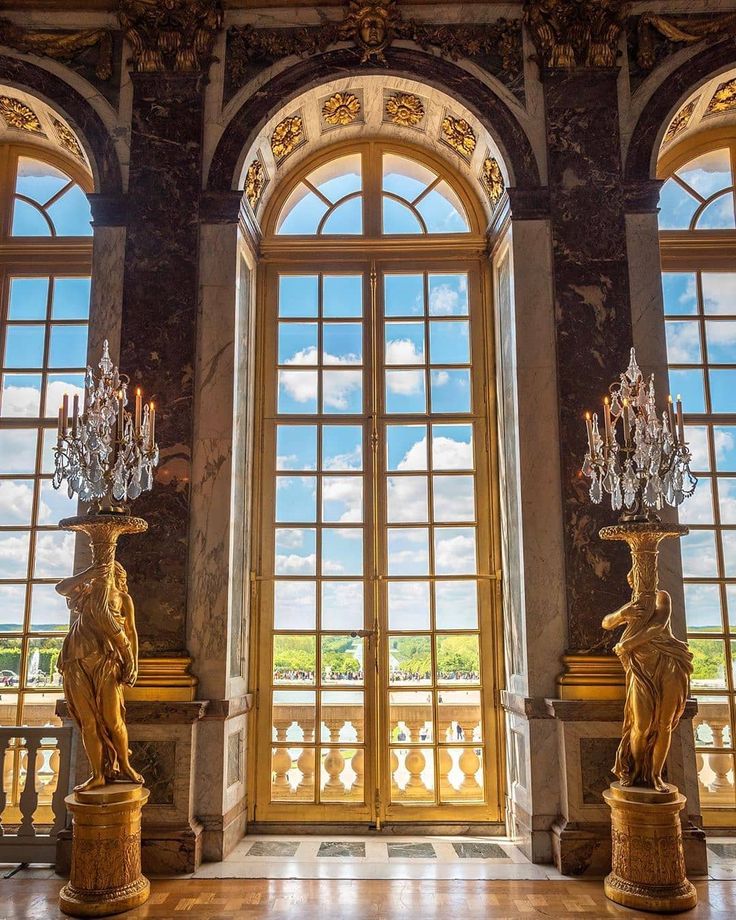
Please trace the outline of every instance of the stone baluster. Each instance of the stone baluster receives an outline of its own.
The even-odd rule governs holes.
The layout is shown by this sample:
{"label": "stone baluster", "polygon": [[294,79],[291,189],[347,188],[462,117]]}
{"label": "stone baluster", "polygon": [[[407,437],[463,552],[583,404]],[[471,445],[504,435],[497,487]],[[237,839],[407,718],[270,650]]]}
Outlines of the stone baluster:
{"label": "stone baluster", "polygon": [[65,826],[67,813],[64,800],[69,791],[72,753],[72,736],[70,731],[57,736],[56,742],[57,746],[57,761],[55,767],[55,785],[51,802],[54,819],[50,834],[55,835]]}
{"label": "stone baluster", "polygon": [[[302,798],[314,799],[315,749],[312,747],[304,747],[297,761],[297,766],[301,773],[301,778],[297,788],[297,795]],[[305,743],[314,743],[315,727],[314,720],[299,719],[302,729]]]}
{"label": "stone baluster", "polygon": [[391,796],[393,801],[400,799],[402,792],[396,780],[396,774],[400,765],[398,756],[395,750],[391,748],[390,755],[391,785]]}
{"label": "stone baluster", "polygon": [[[732,758],[730,754],[717,752],[708,752],[708,764],[714,775],[713,779],[708,785],[707,800],[734,804],[734,787],[727,774],[732,768]],[[713,746],[724,747],[728,746],[725,734],[730,725],[726,706],[723,712],[715,711],[706,713],[706,717],[713,734]]]}
{"label": "stone baluster", "polygon": [[458,791],[463,798],[482,798],[483,793],[482,788],[478,782],[475,775],[481,767],[481,760],[474,748],[464,748],[459,759],[458,764],[464,776]]}
{"label": "stone baluster", "polygon": [[41,738],[37,736],[26,738],[25,752],[26,774],[23,791],[20,796],[19,805],[21,816],[21,821],[18,831],[18,837],[35,837],[33,818],[38,802],[38,795],[36,789],[36,764],[37,754]]}
{"label": "stone baluster", "polygon": [[292,722],[291,718],[282,719],[274,718],[273,723],[276,733],[276,743],[282,745],[276,747],[272,756],[272,769],[273,773],[272,784],[272,798],[287,798],[291,793],[291,787],[288,776],[288,772],[291,768],[291,756],[288,750],[284,745],[287,740],[286,735],[288,729]]}
{"label": "stone baluster", "polygon": [[[342,797],[345,793],[345,787],[340,778],[345,766],[345,760],[339,748],[333,747],[326,752],[323,765],[328,777],[322,792],[323,797]],[[330,740],[332,744],[338,744],[340,732],[345,722],[343,718],[330,718],[324,717],[323,721],[330,734]]]}
{"label": "stone baluster", "polygon": [[[363,748],[357,748],[353,756],[351,764],[355,777],[350,790],[351,797],[363,801],[364,799],[364,788],[365,754]],[[360,740],[364,738],[364,717],[357,716],[351,719],[356,732],[357,739]]]}
{"label": "stone baluster", "polygon": [[[0,837],[4,836],[4,832],[2,818],[5,808],[7,799],[6,789],[10,787],[12,776],[14,755],[12,750],[9,746],[10,738],[6,736],[0,736]],[[9,767],[5,765],[9,763]]]}
{"label": "stone baluster", "polygon": [[442,800],[446,800],[455,794],[455,790],[449,779],[449,774],[452,769],[453,764],[450,750],[446,747],[440,747],[438,754],[439,784],[440,794]]}
{"label": "stone baluster", "polygon": [[[426,766],[426,758],[423,750],[412,748],[408,751],[405,761],[405,767],[410,774],[403,792],[404,797],[426,797],[427,789],[421,775],[424,771]],[[420,716],[416,718],[407,718],[406,723],[410,733],[410,739],[414,742],[420,741],[420,733],[427,720]]]}

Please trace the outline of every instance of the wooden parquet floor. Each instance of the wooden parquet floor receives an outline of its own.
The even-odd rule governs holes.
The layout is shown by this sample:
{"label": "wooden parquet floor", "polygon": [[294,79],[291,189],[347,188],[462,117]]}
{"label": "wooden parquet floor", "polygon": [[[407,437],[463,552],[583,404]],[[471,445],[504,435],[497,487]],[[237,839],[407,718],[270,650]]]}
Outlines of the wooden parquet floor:
{"label": "wooden parquet floor", "polygon": [[[558,920],[569,918],[649,918],[656,916],[623,909],[605,899],[600,881],[553,881],[299,880],[153,880],[149,903],[120,917],[130,920],[175,918],[203,920],[271,920],[437,920],[518,920],[522,918],[544,918]],[[0,887],[0,920],[55,920],[63,917],[56,906],[61,880],[8,879]],[[697,882],[700,904],[685,916],[689,920],[733,920],[736,916],[736,882]]]}

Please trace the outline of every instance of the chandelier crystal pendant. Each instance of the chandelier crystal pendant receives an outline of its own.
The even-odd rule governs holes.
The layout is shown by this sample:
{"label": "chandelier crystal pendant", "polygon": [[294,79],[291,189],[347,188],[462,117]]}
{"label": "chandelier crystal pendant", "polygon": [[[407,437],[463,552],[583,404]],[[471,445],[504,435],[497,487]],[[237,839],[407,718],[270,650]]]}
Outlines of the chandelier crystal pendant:
{"label": "chandelier crystal pendant", "polygon": [[52,482],[57,490],[66,479],[70,499],[76,493],[83,502],[92,503],[95,511],[125,511],[125,504],[153,487],[153,471],[159,461],[159,450],[155,440],[155,408],[153,402],[143,405],[140,387],[136,389],[134,412],[127,411],[129,379],[114,366],[109,354],[109,342],[105,339],[98,375],[88,366],[86,373],[84,410],[80,415],[79,396],[74,395],[71,419],[69,415],[69,398],[65,394],[58,415],[58,437],[55,449],[55,470]]}
{"label": "chandelier crystal pendant", "polygon": [[631,348],[629,365],[618,381],[611,384],[603,408],[603,430],[601,434],[597,413],[586,413],[588,448],[582,466],[582,473],[591,480],[589,495],[594,504],[600,504],[605,494],[609,494],[612,510],[622,512],[621,521],[647,521],[658,520],[657,512],[666,504],[676,507],[693,494],[698,479],[690,471],[691,454],[684,437],[682,401],[679,395],[675,405],[669,395],[667,409],[658,415],[656,407],[654,375],[645,379],[637,363],[634,348]]}

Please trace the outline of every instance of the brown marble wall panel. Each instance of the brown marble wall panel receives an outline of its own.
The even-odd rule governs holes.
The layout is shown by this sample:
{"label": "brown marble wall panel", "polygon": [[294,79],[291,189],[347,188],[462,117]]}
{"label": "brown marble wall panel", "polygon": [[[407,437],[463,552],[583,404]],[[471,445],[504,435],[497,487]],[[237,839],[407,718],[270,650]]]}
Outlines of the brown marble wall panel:
{"label": "brown marble wall panel", "polygon": [[569,72],[551,71],[544,77],[557,343],[563,509],[564,514],[569,648],[575,650],[611,648],[616,638],[600,629],[601,617],[626,601],[627,548],[602,543],[598,537],[599,528],[616,520],[610,507],[591,505],[587,484],[579,475],[585,447],[584,411],[599,408],[610,381],[627,366],[632,337],[618,122],[617,73],[613,70],[581,70]]}
{"label": "brown marble wall panel", "polygon": [[196,336],[198,233],[204,95],[200,78],[194,75],[134,73],[130,170],[121,339],[120,367],[131,377],[132,386],[141,385],[146,399],[155,400],[157,417],[156,434],[162,452],[155,487],[136,502],[135,512],[149,522],[149,532],[121,543],[120,560],[128,570],[131,592],[136,602],[141,654],[147,656],[184,652],[191,450],[193,423],[193,376]]}

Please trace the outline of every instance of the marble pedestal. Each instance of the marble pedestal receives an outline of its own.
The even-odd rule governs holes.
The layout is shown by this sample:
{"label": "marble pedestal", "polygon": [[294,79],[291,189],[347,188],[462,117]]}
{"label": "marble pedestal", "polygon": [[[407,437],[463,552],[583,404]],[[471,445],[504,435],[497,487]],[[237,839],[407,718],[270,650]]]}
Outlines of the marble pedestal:
{"label": "marble pedestal", "polygon": [[667,792],[658,792],[652,789],[636,787],[623,787],[619,782],[615,782],[602,794],[612,812],[612,872],[605,878],[604,888],[608,898],[626,907],[660,913],[682,912],[693,908],[697,902],[697,891],[686,876],[680,814],[686,803],[685,797],[672,785]]}
{"label": "marble pedestal", "polygon": [[76,792],[66,797],[65,802],[73,818],[70,880],[60,891],[60,907],[63,912],[73,917],[98,917],[121,913],[147,902],[151,886],[141,871],[141,810],[149,797],[149,791],[144,787],[130,783],[114,783],[100,788]]}

